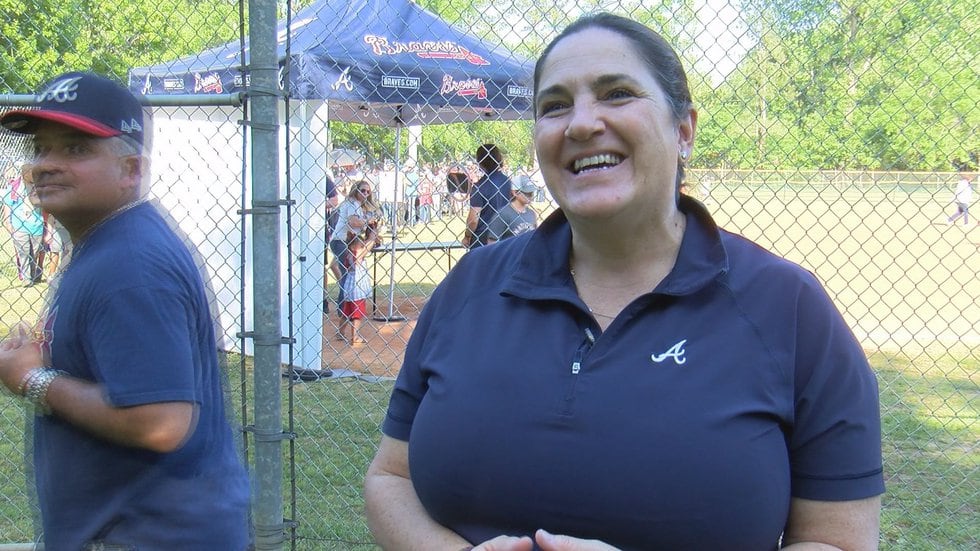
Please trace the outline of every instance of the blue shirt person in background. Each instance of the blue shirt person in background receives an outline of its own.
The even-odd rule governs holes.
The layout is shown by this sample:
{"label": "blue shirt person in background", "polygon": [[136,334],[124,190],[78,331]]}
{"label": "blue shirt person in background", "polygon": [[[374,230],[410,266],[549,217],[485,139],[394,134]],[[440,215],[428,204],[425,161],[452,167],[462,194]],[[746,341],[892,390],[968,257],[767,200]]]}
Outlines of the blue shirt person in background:
{"label": "blue shirt person in background", "polygon": [[48,306],[33,332],[22,327],[0,345],[0,380],[7,389],[28,399],[35,406],[34,467],[46,549],[59,550],[119,548],[140,550],[209,549],[240,551],[249,547],[248,509],[249,489],[233,431],[226,417],[214,328],[205,287],[189,249],[154,207],[143,199],[143,183],[147,178],[151,121],[136,97],[115,82],[93,74],[73,72],[57,77],[37,95],[37,110],[9,111],[0,120],[4,129],[34,135],[35,151],[32,173],[40,207],[64,224],[74,243],[73,257],[58,281],[52,282]]}
{"label": "blue shirt person in background", "polygon": [[470,199],[470,208],[466,223],[466,231],[462,241],[463,245],[472,250],[488,243],[490,236],[488,229],[489,223],[497,213],[502,208],[510,202],[512,185],[510,178],[503,172],[503,154],[495,144],[483,144],[476,150],[476,160],[484,174],[476,183],[471,190]]}
{"label": "blue shirt person in background", "polygon": [[657,549],[791,550],[813,547],[862,551],[876,549],[883,480],[877,383],[860,346],[816,278],[804,269],[718,227],[702,204],[677,192],[694,143],[697,116],[680,59],[663,37],[641,24],[609,13],[580,18],[551,42],[537,62],[534,75],[535,150],[545,182],[560,207],[535,230],[468,253],[438,287],[417,322],[382,425],[383,438],[365,479],[366,512],[375,540],[387,550],[430,549],[489,551],[647,551]]}
{"label": "blue shirt person in background", "polygon": [[3,222],[13,242],[19,278],[27,288],[41,281],[43,274],[41,262],[43,256],[42,245],[44,230],[44,222],[41,210],[35,205],[30,196],[32,183],[31,168],[30,164],[22,164],[21,175],[13,180],[2,198]]}

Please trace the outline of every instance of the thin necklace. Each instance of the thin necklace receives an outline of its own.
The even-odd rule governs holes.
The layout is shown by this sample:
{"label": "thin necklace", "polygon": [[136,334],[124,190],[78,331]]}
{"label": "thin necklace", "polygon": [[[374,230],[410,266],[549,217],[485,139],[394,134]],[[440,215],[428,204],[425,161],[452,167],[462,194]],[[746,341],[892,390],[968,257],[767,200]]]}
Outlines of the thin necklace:
{"label": "thin necklace", "polygon": [[602,313],[596,311],[587,305],[586,305],[588,309],[591,314],[609,319],[615,319],[616,316]]}
{"label": "thin necklace", "polygon": [[35,342],[42,342],[44,337],[43,330],[50,312],[56,302],[61,281],[74,260],[84,248],[89,236],[106,223],[127,211],[148,201],[148,198],[141,198],[120,207],[85,231],[79,238],[77,243],[73,243],[68,255],[63,259],[55,273],[49,279],[48,288],[45,295],[41,312],[38,322],[35,326]]}
{"label": "thin necklace", "polygon": [[[617,316],[599,312],[593,309],[592,307],[585,303],[584,298],[583,301],[591,315],[598,316],[609,319],[615,319]],[[569,271],[574,281],[576,274],[574,268],[570,266]],[[571,258],[570,263],[571,265]]]}

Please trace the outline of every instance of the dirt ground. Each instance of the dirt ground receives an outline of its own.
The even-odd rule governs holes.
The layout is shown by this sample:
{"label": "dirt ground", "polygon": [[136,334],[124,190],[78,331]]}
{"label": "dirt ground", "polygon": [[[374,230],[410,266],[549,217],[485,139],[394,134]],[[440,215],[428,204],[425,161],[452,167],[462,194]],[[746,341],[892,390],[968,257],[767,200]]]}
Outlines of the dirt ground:
{"label": "dirt ground", "polygon": [[[395,377],[400,368],[405,348],[421,309],[425,302],[425,297],[407,297],[391,306],[386,302],[378,304],[375,312],[362,322],[359,333],[367,342],[360,344],[348,344],[337,337],[336,331],[338,322],[336,311],[332,308],[330,313],[324,315],[322,362],[322,368],[339,369],[347,369],[357,372],[382,377]],[[388,314],[390,310],[396,316],[404,317],[406,321],[383,321]]]}

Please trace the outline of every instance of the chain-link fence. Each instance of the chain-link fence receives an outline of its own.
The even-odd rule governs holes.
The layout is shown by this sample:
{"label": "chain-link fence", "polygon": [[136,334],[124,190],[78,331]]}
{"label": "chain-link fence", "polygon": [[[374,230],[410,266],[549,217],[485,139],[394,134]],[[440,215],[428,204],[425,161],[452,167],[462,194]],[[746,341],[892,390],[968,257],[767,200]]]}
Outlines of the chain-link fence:
{"label": "chain-link fence", "polygon": [[[507,171],[538,186],[532,204],[540,220],[555,208],[534,164],[527,81],[533,61],[550,38],[581,13],[603,9],[641,19],[667,36],[685,60],[699,112],[698,135],[685,190],[705,203],[720,226],[743,235],[817,273],[863,345],[879,378],[886,477],[881,542],[883,549],[976,549],[980,543],[980,467],[978,463],[980,355],[980,228],[973,216],[949,223],[957,180],[975,177],[980,149],[979,1],[901,0],[834,2],[792,0],[604,1],[315,1],[234,3],[226,0],[95,0],[68,7],[49,2],[0,0],[0,110],[30,102],[29,94],[48,78],[68,69],[89,69],[115,77],[148,96],[156,117],[152,191],[196,246],[212,291],[228,361],[230,386],[254,479],[274,491],[256,494],[284,516],[282,531],[296,549],[372,548],[364,518],[360,484],[381,434],[378,428],[414,322],[434,288],[463,254],[470,184],[480,175],[473,156],[481,143],[496,143],[504,153]],[[335,183],[339,200],[366,185],[376,198],[377,243],[363,257],[367,316],[354,333],[342,334],[337,302],[340,269],[327,249],[331,223],[327,178]],[[24,457],[24,409],[9,396],[0,403],[0,543],[28,542],[35,538]],[[0,310],[5,328],[38,315],[47,285],[25,286],[10,239],[0,255]],[[279,350],[280,339],[255,333],[256,315],[281,300],[282,351],[272,384],[258,348]],[[279,89],[255,78],[259,52],[255,38],[278,24]],[[30,145],[0,134],[0,166],[8,186]],[[279,224],[280,264],[252,247],[271,227],[263,215]],[[254,455],[264,444],[282,450],[282,472],[258,472]],[[282,436],[255,424],[264,407],[279,411],[281,397]],[[278,136],[278,147],[253,148],[259,131]],[[279,124],[273,126],[255,104],[270,100]],[[270,163],[281,185],[254,169]],[[250,73],[241,55],[251,51]],[[51,254],[40,261],[54,271]]]}

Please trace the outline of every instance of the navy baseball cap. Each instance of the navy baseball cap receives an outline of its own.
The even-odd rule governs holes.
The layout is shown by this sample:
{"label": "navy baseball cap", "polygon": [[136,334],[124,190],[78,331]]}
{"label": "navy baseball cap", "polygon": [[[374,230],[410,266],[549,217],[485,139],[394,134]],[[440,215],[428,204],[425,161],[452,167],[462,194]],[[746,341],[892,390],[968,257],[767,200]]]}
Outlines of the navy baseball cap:
{"label": "navy baseball cap", "polygon": [[90,72],[69,72],[56,77],[35,96],[36,107],[9,111],[0,118],[0,126],[11,132],[26,134],[34,134],[40,121],[50,121],[62,124],[96,137],[126,136],[135,141],[140,147],[144,148],[144,129],[148,130],[149,114],[134,94],[114,81]]}

